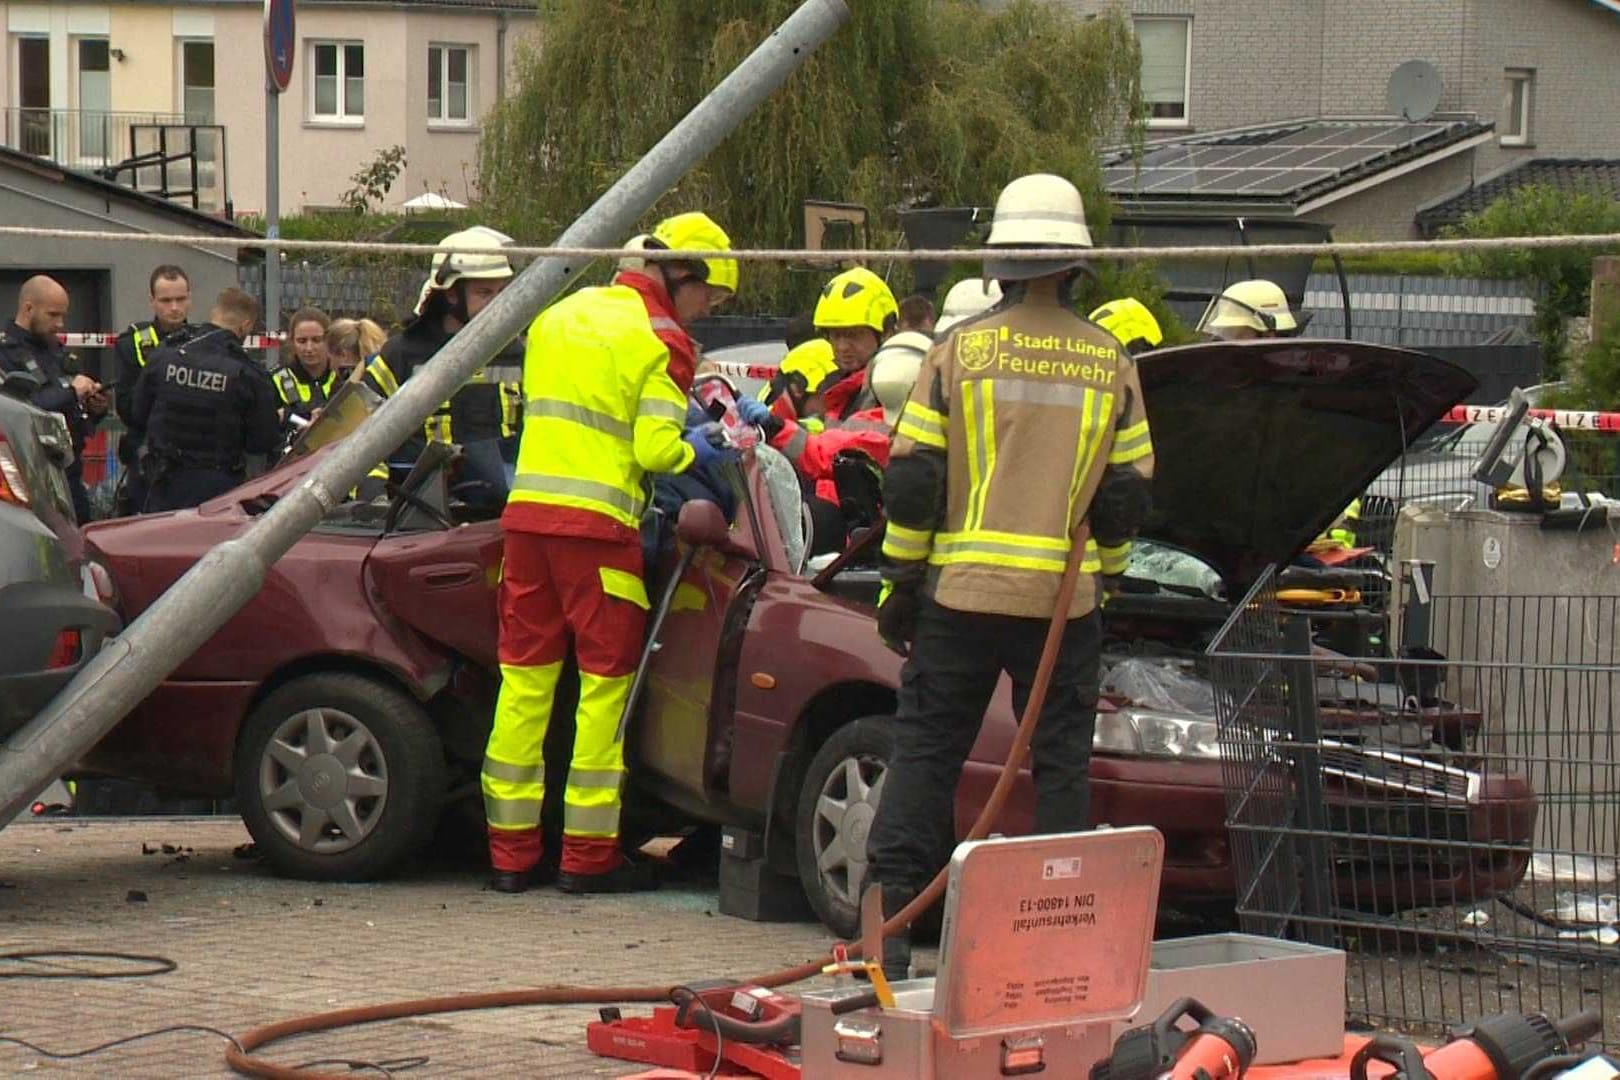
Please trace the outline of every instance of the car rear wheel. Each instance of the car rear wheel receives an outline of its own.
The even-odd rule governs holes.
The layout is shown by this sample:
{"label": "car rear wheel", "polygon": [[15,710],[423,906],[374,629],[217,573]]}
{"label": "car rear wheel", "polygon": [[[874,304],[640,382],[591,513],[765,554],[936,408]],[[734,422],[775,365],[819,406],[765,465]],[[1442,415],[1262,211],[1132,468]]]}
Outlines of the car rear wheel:
{"label": "car rear wheel", "polygon": [[796,853],[800,877],[809,903],[823,923],[835,933],[850,938],[859,932],[859,902],[867,882],[866,845],[894,749],[893,723],[889,717],[869,717],[852,722],[836,730],[812,759],[802,784],[796,817]]}
{"label": "car rear wheel", "polygon": [[326,673],[302,677],[275,690],[252,712],[243,728],[234,763],[236,794],[245,822],[269,864],[282,875],[319,880],[370,880],[393,871],[432,837],[444,793],[444,763],[441,742],[425,710],[414,700],[386,682],[355,674]]}

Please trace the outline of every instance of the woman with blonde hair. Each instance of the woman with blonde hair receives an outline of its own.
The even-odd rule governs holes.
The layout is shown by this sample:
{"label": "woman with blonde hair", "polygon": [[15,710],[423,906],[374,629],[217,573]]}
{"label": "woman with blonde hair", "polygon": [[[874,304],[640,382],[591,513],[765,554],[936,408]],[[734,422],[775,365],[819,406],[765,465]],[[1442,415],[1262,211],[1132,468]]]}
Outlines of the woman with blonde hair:
{"label": "woman with blonde hair", "polygon": [[354,319],[342,318],[333,322],[327,331],[326,344],[334,369],[338,371],[340,379],[358,381],[366,360],[377,353],[387,338],[386,332],[375,322],[368,318]]}

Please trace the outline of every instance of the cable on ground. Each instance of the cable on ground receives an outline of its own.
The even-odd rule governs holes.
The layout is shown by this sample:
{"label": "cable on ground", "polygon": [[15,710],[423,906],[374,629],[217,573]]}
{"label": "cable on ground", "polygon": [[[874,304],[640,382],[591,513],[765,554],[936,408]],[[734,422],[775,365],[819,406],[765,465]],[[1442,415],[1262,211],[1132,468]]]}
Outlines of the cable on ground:
{"label": "cable on ground", "polygon": [[[17,950],[0,952],[0,979],[116,979],[149,977],[167,974],[176,970],[178,966],[176,962],[166,957],[111,951],[77,950]],[[89,971],[68,969],[62,970],[5,970],[6,966],[17,964],[35,964],[46,961],[70,961],[79,959],[102,960],[115,960],[146,966],[138,968]]]}

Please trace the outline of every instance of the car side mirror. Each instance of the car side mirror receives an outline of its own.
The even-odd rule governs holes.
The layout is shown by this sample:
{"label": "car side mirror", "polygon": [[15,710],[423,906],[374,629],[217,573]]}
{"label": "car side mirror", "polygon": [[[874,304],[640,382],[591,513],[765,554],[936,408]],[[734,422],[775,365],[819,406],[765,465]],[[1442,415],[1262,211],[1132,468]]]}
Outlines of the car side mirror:
{"label": "car side mirror", "polygon": [[708,500],[691,500],[682,505],[677,519],[676,534],[681,541],[694,548],[707,547],[722,551],[731,550],[734,546],[731,539],[729,526],[722,511],[716,503]]}

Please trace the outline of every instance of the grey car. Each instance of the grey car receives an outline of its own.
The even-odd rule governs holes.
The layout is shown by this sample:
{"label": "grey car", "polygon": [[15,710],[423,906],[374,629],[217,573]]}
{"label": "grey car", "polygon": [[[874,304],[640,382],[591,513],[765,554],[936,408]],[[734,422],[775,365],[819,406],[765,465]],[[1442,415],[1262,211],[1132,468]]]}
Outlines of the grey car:
{"label": "grey car", "polygon": [[72,459],[72,442],[62,417],[27,405],[27,376],[11,377],[0,395],[0,741],[8,737],[37,713],[121,625],[115,611],[101,600],[110,597],[111,577],[84,561],[82,541],[64,471]]}

